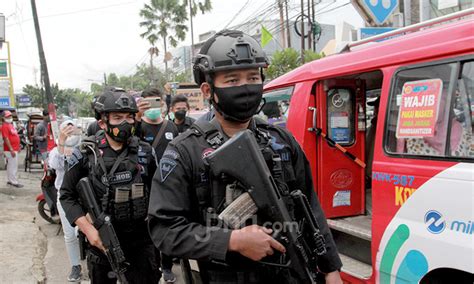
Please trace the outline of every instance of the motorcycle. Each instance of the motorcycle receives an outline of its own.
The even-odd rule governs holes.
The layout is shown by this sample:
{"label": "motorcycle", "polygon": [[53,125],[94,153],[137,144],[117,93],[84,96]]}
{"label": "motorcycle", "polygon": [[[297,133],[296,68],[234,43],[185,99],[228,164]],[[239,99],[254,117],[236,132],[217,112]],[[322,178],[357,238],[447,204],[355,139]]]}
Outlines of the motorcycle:
{"label": "motorcycle", "polygon": [[36,196],[36,200],[38,203],[38,211],[41,217],[48,222],[52,224],[60,224],[60,219],[56,203],[57,201],[57,190],[54,185],[54,182],[56,178],[56,174],[54,169],[48,168],[47,165],[44,165],[44,174],[41,181],[41,188],[42,192]]}
{"label": "motorcycle", "polygon": [[28,144],[28,139],[26,134],[26,130],[25,127],[21,126],[20,126],[18,130],[18,134],[20,138],[20,142],[21,150],[24,150],[25,148]]}

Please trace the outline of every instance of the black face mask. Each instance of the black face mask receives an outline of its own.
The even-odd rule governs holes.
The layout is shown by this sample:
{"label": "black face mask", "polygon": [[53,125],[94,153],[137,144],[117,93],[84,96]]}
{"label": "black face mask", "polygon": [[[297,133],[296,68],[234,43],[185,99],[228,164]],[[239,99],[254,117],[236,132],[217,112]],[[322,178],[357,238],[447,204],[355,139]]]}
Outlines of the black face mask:
{"label": "black face mask", "polygon": [[125,143],[130,137],[134,135],[135,131],[135,129],[134,124],[131,124],[124,120],[120,124],[116,125],[112,125],[107,120],[107,129],[106,133],[115,141],[121,143]]}
{"label": "black face mask", "polygon": [[175,112],[174,115],[176,119],[181,120],[185,119],[187,111],[186,113],[186,110],[179,110]]}
{"label": "black face mask", "polygon": [[263,84],[247,84],[245,85],[237,86],[233,87],[221,88],[214,87],[214,90],[219,102],[212,101],[215,108],[226,120],[238,122],[248,122],[257,111],[261,102],[263,93]]}

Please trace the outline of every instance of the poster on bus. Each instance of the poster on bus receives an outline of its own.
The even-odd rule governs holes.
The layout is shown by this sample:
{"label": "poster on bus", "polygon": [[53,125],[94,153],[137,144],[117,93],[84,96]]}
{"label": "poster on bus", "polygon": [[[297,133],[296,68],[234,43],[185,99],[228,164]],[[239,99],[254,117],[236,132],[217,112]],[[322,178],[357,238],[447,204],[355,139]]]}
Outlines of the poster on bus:
{"label": "poster on bus", "polygon": [[411,81],[404,84],[401,97],[401,101],[396,133],[397,138],[412,138],[433,137],[438,116],[442,91],[443,83],[441,79],[428,79],[430,80]]}

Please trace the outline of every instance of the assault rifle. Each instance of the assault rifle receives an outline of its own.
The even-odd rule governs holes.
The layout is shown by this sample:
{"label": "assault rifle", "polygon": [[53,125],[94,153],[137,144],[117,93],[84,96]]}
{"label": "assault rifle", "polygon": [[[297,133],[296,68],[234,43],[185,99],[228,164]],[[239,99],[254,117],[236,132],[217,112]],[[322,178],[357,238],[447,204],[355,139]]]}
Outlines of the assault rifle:
{"label": "assault rifle", "polygon": [[113,271],[118,281],[123,284],[127,284],[128,282],[125,276],[128,264],[126,261],[114,228],[111,222],[111,217],[102,212],[95,198],[95,195],[91,186],[89,179],[87,177],[80,179],[78,186],[79,194],[82,202],[85,206],[92,220],[94,227],[98,230],[100,238],[105,248],[105,253]]}
{"label": "assault rifle", "polygon": [[[249,218],[256,214],[259,219],[273,223],[273,237],[286,247],[286,253],[271,258],[269,262],[267,257],[261,261],[262,264],[289,269],[294,276],[302,283],[316,283],[317,271],[317,260],[318,256],[326,253],[325,242],[307,199],[305,195],[299,190],[292,191],[290,195],[294,203],[295,213],[295,219],[293,220],[285,202],[281,191],[267,166],[260,149],[251,131],[245,130],[237,134],[204,159],[210,167],[211,177],[215,178],[230,177],[234,178],[245,188],[245,192],[228,205],[219,217],[227,226],[233,229],[241,228]],[[277,223],[281,229],[276,229]]]}

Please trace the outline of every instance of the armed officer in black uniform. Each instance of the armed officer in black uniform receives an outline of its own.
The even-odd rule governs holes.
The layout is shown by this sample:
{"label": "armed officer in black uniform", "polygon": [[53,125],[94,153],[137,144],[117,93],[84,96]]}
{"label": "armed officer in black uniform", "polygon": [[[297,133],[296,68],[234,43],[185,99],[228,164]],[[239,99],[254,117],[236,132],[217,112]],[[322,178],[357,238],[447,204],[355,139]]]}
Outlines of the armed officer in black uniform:
{"label": "armed officer in black uniform", "polygon": [[289,188],[302,189],[307,196],[326,242],[327,253],[319,258],[318,267],[325,276],[327,283],[342,283],[338,270],[342,265],[322,211],[313,190],[310,168],[302,150],[290,133],[252,117],[258,110],[262,99],[263,87],[263,78],[262,69],[268,65],[265,53],[255,39],[239,31],[225,30],[218,33],[206,42],[197,56],[194,65],[194,79],[204,93],[210,95],[216,116],[211,122],[197,122],[188,130],[172,141],[165,152],[153,180],[149,212],[149,230],[154,243],[164,253],[179,257],[198,260],[201,276],[205,283],[298,283],[285,269],[259,265],[256,261],[277,252],[285,252],[285,247],[271,236],[273,230],[253,224],[237,230],[231,230],[214,227],[213,217],[224,209],[225,198],[216,198],[219,193],[214,194],[209,170],[202,160],[240,130],[251,129],[260,145],[271,145],[271,151],[280,156],[282,162],[284,181]]}
{"label": "armed officer in black uniform", "polygon": [[66,162],[67,171],[60,192],[60,200],[69,221],[73,225],[77,225],[87,238],[89,245],[87,253],[87,261],[91,283],[116,283],[108,261],[97,229],[90,223],[82,206],[76,186],[81,178],[88,177],[95,193],[97,202],[105,213],[110,215],[121,247],[124,252],[126,261],[130,264],[125,274],[130,283],[158,283],[160,277],[159,266],[156,262],[155,251],[147,230],[146,221],[149,197],[149,190],[152,178],[157,166],[155,152],[149,144],[141,141],[135,135],[134,118],[138,110],[133,98],[120,89],[111,88],[103,93],[97,100],[95,104],[96,117],[102,130],[89,137],[77,148]]}

